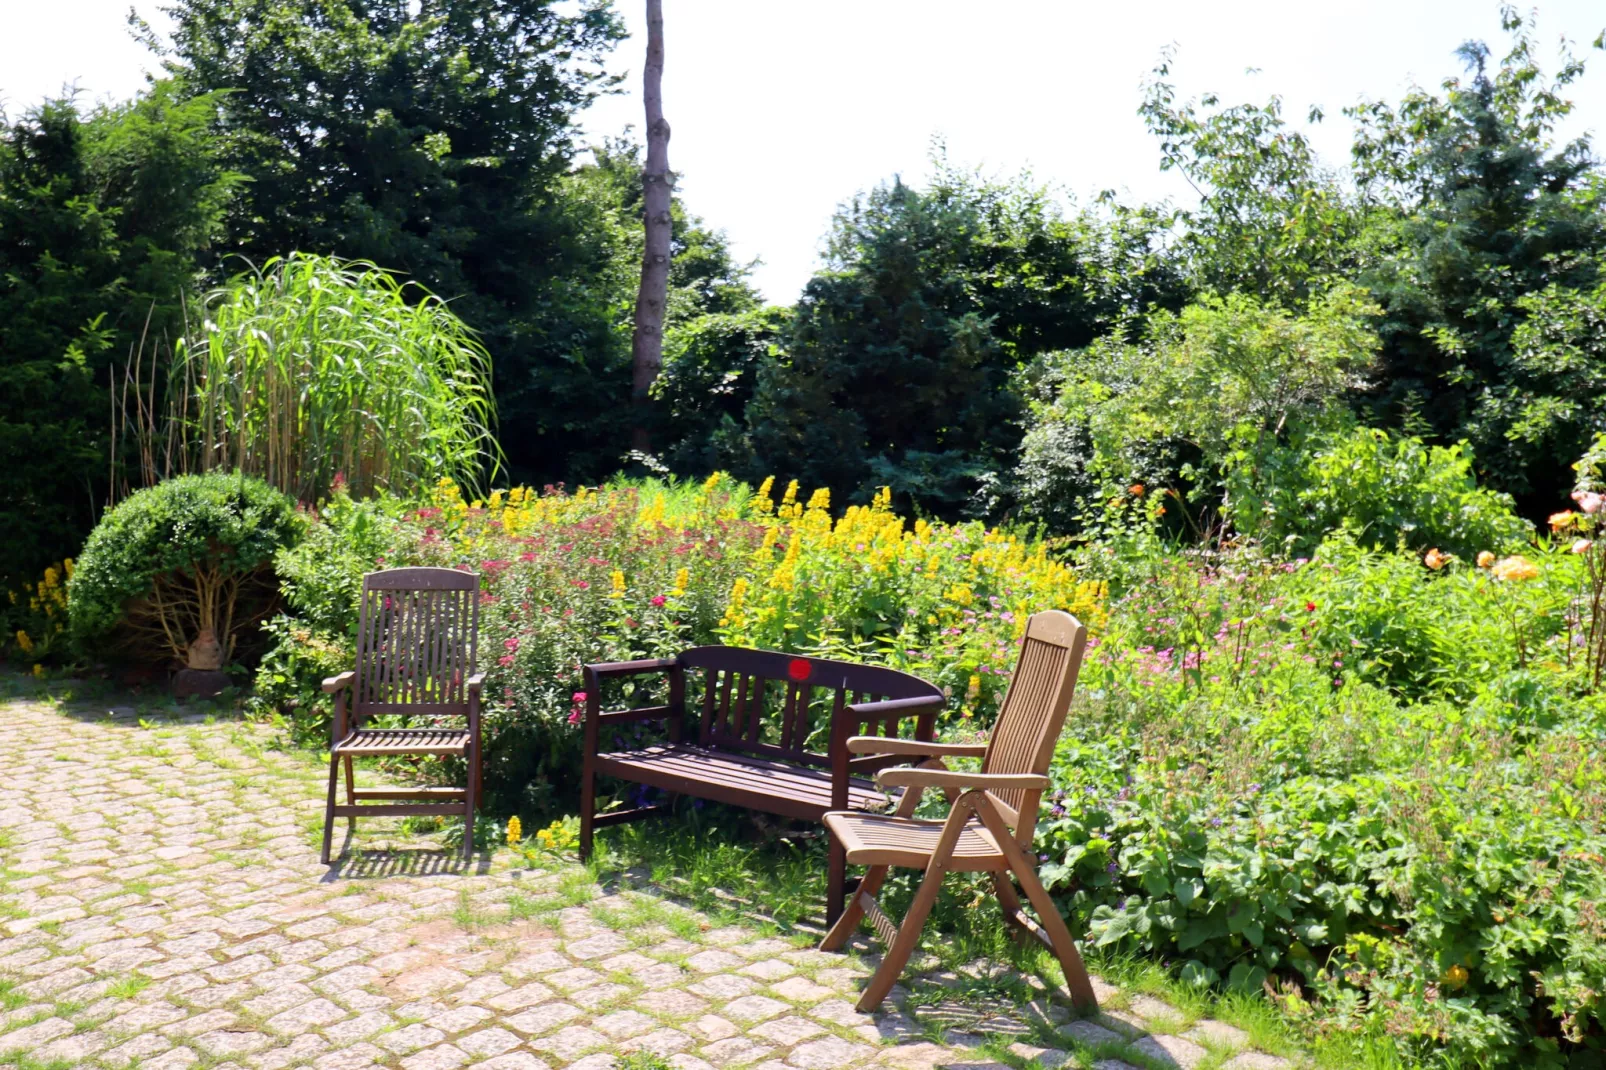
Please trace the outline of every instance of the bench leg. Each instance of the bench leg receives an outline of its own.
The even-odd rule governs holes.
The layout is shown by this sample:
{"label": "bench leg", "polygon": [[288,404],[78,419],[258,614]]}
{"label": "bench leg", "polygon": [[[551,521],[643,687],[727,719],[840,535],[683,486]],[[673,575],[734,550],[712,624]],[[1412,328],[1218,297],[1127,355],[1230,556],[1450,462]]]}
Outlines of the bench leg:
{"label": "bench leg", "polygon": [[579,858],[582,864],[589,863],[592,854],[595,810],[595,774],[588,753],[583,763],[580,808]]}
{"label": "bench leg", "polygon": [[826,923],[828,928],[834,925],[844,912],[846,894],[846,861],[845,848],[837,841],[836,837],[828,832],[829,841],[829,849]]}
{"label": "bench leg", "polygon": [[330,864],[333,825],[335,817],[334,813],[337,795],[337,782],[340,759],[339,755],[331,755],[328,785],[326,808],[321,855],[321,862],[326,865]]}

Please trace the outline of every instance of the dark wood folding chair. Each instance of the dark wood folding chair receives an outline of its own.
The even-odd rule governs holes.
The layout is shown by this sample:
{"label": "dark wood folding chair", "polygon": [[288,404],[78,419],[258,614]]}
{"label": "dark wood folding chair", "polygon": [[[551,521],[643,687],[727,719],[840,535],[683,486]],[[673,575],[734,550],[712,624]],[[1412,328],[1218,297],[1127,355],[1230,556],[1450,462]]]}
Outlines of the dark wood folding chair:
{"label": "dark wood folding chair", "polygon": [[[921,766],[886,769],[876,776],[880,786],[905,788],[893,815],[845,811],[827,813],[823,821],[845,849],[847,862],[870,867],[845,910],[821,943],[824,950],[838,950],[867,916],[888,948],[857,1004],[862,1013],[877,1009],[897,981],[915,947],[947,871],[989,872],[1004,916],[1019,932],[1039,939],[1059,959],[1073,1004],[1084,1013],[1097,1009],[1091,982],[1070,933],[1037,875],[1032,840],[1042,792],[1049,787],[1048,768],[1071,701],[1086,642],[1086,628],[1066,612],[1051,611],[1034,614],[1028,622],[1017,663],[990,738],[986,745],[944,744],[866,736],[846,740],[853,754],[899,754],[928,759]],[[925,870],[924,878],[900,926],[895,926],[874,898],[892,865]],[[914,817],[925,788],[940,788],[948,794],[952,808],[944,821]],[[981,773],[951,772],[942,761],[943,756],[982,758]],[[1013,882],[1018,881],[1042,923],[1027,916]]]}
{"label": "dark wood folding chair", "polygon": [[[322,689],[334,697],[328,792],[321,861],[329,864],[334,820],[346,816],[354,829],[357,816],[460,816],[464,819],[463,857],[472,855],[474,813],[481,793],[480,696],[484,675],[475,673],[480,582],[477,574],[445,568],[403,568],[368,573],[363,580],[356,669],[325,680]],[[454,755],[466,760],[467,787],[357,788],[354,777],[353,759],[389,755]],[[396,715],[428,717],[430,727],[365,728],[363,723],[375,715]],[[338,776],[344,766],[347,805],[337,805]],[[463,718],[463,727],[442,725],[442,720]]]}

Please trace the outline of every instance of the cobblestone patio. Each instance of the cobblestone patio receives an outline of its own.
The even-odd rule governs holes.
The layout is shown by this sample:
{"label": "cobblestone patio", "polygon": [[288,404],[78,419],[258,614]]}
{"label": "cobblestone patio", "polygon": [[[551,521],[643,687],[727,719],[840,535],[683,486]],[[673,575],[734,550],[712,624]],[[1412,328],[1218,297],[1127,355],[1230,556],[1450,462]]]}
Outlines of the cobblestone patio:
{"label": "cobblestone patio", "polygon": [[651,1053],[678,1070],[832,1070],[1007,1065],[1274,1070],[1290,1063],[1247,1048],[1247,1035],[1219,1021],[1190,1021],[1173,1006],[1096,983],[1105,1014],[1077,1021],[1051,992],[1026,1005],[966,996],[962,977],[934,977],[895,992],[881,1015],[858,1015],[852,1003],[868,971],[861,962],[747,928],[718,925],[647,887],[598,888],[581,867],[517,871],[397,838],[390,850],[357,852],[333,869],[319,865],[313,835],[321,820],[321,782],[304,757],[275,751],[266,732],[237,722],[143,721],[133,711],[9,698],[0,708],[0,1066],[242,1070],[399,1068],[403,1070],[606,1070],[633,1053]]}

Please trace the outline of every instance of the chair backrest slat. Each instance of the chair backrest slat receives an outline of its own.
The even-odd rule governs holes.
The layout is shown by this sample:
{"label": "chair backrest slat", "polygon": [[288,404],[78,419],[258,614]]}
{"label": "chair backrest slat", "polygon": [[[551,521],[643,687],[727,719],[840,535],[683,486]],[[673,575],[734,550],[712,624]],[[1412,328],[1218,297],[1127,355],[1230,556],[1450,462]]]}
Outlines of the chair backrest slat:
{"label": "chair backrest slat", "polygon": [[[994,726],[982,768],[985,773],[1046,775],[1070,705],[1086,644],[1086,628],[1071,615],[1057,610],[1035,613],[1028,621],[1015,668]],[[1019,789],[989,792],[1005,811],[1020,843],[1030,845],[1042,792]]]}
{"label": "chair backrest slat", "polygon": [[414,707],[434,713],[467,713],[466,682],[476,663],[479,602],[479,577],[473,573],[441,568],[403,568],[370,573],[364,577],[358,632],[358,652],[353,711],[359,719],[368,713],[395,712]]}

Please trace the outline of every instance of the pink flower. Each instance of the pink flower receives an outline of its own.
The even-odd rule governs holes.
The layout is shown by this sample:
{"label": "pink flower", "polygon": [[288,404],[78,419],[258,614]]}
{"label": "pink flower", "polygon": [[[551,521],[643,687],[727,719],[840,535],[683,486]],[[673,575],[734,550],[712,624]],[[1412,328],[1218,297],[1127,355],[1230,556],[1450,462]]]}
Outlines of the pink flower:
{"label": "pink flower", "polygon": [[590,585],[588,581],[582,580],[574,581],[574,586],[581,589],[588,589]]}
{"label": "pink flower", "polygon": [[649,602],[655,607],[661,607],[666,604],[667,598],[661,594],[653,597]]}
{"label": "pink flower", "polygon": [[518,637],[513,637],[504,641],[504,647],[510,652],[516,652],[519,648],[520,643]]}
{"label": "pink flower", "polygon": [[506,667],[510,666],[514,663],[515,658],[511,653],[498,658],[499,665]]}
{"label": "pink flower", "polygon": [[573,702],[578,705],[586,702],[588,697],[586,692],[580,691],[573,693],[572,698]]}
{"label": "pink flower", "polygon": [[1585,539],[1579,539],[1574,542],[1571,547],[1571,552],[1575,554],[1586,554],[1592,547],[1592,541]]}
{"label": "pink flower", "polygon": [[572,726],[579,724],[582,717],[582,710],[577,707],[571,713],[567,719],[567,723]]}
{"label": "pink flower", "polygon": [[1597,492],[1585,491],[1575,491],[1571,496],[1585,514],[1598,514],[1606,504],[1606,495]]}

